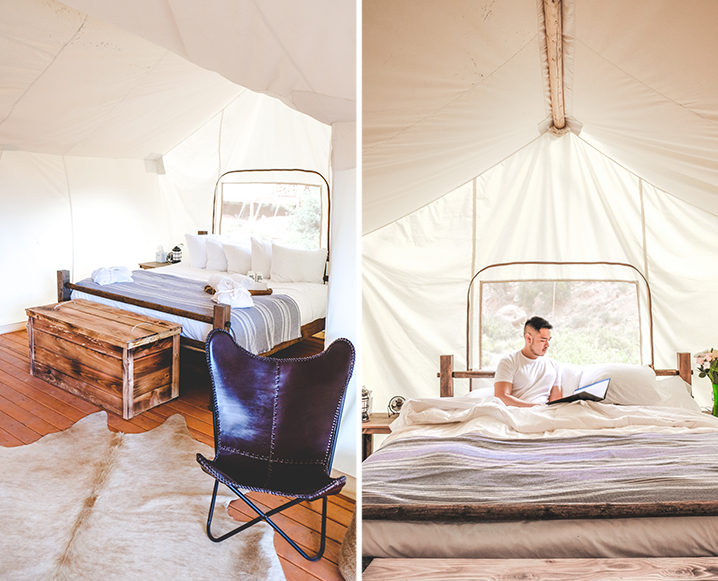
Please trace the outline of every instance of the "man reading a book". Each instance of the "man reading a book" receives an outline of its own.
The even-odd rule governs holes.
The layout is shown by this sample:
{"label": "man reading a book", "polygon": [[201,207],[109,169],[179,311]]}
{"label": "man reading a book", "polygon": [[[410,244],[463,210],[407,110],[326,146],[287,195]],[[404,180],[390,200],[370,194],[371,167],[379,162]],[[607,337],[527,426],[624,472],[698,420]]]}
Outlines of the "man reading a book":
{"label": "man reading a book", "polygon": [[525,345],[521,350],[507,354],[498,363],[495,375],[495,395],[508,406],[528,407],[545,404],[549,401],[561,398],[560,374],[558,363],[545,356],[550,344],[552,325],[546,320],[535,315],[524,324],[524,335]]}

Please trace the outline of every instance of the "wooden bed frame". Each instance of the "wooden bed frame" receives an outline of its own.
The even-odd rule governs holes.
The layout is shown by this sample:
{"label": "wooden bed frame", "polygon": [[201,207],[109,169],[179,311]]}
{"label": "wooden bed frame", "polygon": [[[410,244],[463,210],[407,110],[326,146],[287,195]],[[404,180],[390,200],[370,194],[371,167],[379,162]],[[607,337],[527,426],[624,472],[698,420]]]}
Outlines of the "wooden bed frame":
{"label": "wooden bed frame", "polygon": [[[77,290],[112,300],[203,322],[211,324],[215,328],[230,329],[231,306],[223,304],[213,305],[213,315],[202,315],[181,309],[157,304],[148,301],[127,297],[107,291],[80,286],[70,281],[70,274],[68,270],[57,270],[57,298],[58,302],[68,301],[72,290]],[[286,348],[323,330],[325,326],[325,318],[320,318],[301,326],[301,337],[281,343],[261,355],[267,356]],[[204,352],[204,341],[181,337],[181,345],[186,348]]]}
{"label": "wooden bed frame", "polygon": [[[440,355],[440,371],[436,374],[439,379],[440,397],[453,397],[454,393],[454,379],[470,379],[493,378],[495,374],[495,370],[472,370],[458,371],[454,370],[454,355]],[[691,385],[692,371],[690,353],[686,352],[677,352],[677,369],[654,369],[656,376],[679,376],[687,383]],[[471,391],[471,382],[468,389]]]}

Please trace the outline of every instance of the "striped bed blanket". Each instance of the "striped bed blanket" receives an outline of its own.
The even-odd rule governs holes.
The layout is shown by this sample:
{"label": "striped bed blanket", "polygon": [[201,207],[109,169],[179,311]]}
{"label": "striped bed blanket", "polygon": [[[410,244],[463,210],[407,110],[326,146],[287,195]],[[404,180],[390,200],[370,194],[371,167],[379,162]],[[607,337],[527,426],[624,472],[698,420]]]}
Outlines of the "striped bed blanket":
{"label": "striped bed blanket", "polygon": [[[299,306],[294,299],[285,294],[253,296],[254,306],[247,308],[233,308],[231,314],[231,331],[237,343],[253,353],[265,353],[280,343],[301,337]],[[211,317],[215,303],[211,300],[211,296],[204,291],[205,282],[149,271],[140,270],[132,272],[133,282],[125,282],[102,286],[95,283],[90,278],[79,281],[77,285],[87,289],[107,292],[168,307],[180,309],[199,315]],[[156,312],[157,318],[168,318],[164,313]],[[90,295],[85,297],[91,300],[100,299]],[[205,337],[212,326],[208,326]]]}
{"label": "striped bed blanket", "polygon": [[405,520],[506,520],[674,515],[716,515],[718,510],[718,431],[697,433],[640,433],[621,435],[588,435],[560,438],[499,439],[471,433],[449,438],[413,436],[391,441],[370,456],[362,465],[363,518]]}

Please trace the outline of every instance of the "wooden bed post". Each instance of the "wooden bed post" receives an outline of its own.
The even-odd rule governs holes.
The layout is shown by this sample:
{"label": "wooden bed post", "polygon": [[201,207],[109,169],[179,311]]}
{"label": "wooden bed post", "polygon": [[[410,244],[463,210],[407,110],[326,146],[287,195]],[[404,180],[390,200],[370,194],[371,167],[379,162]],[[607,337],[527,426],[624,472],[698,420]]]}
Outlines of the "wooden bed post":
{"label": "wooden bed post", "polygon": [[70,296],[71,290],[66,288],[65,284],[70,282],[70,274],[69,270],[57,270],[57,301],[62,302],[70,300]]}
{"label": "wooden bed post", "polygon": [[213,328],[219,328],[228,330],[230,326],[231,309],[230,305],[220,303],[215,305],[213,311]]}
{"label": "wooden bed post", "polygon": [[678,374],[688,385],[692,384],[692,374],[690,353],[684,352],[677,352],[677,364]]}
{"label": "wooden bed post", "polygon": [[453,397],[454,393],[453,371],[454,363],[454,355],[440,355],[440,370],[439,374],[440,382],[440,397]]}

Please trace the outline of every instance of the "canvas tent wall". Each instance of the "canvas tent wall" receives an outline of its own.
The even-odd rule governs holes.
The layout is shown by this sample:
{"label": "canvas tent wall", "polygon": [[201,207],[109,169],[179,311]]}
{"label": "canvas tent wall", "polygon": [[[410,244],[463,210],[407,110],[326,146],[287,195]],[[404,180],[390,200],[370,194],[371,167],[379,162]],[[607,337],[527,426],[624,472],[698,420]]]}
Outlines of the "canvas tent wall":
{"label": "canvas tent wall", "polygon": [[[647,276],[654,294],[656,366],[674,367],[676,350],[700,351],[716,343],[710,316],[718,286],[718,277],[711,266],[718,257],[718,115],[718,80],[711,72],[718,48],[712,25],[718,18],[718,6],[711,1],[563,1],[564,96],[569,131],[558,136],[548,130],[551,120],[543,23],[543,2],[520,0],[504,2],[447,1],[439,11],[431,2],[364,2],[363,85],[363,280],[364,384],[373,391],[375,409],[382,410],[392,395],[429,396],[438,394],[438,355],[455,353],[460,368],[465,364],[466,292],[474,272],[494,262],[540,260],[631,262]],[[512,274],[487,274],[488,279],[549,276],[526,268]],[[696,380],[699,400],[709,400],[710,384]],[[595,268],[590,277],[608,276]],[[521,335],[517,334],[515,348],[521,348]]]}
{"label": "canvas tent wall", "polygon": [[[97,266],[117,263],[135,267],[139,261],[153,260],[158,244],[167,249],[182,241],[184,233],[210,228],[213,183],[221,172],[242,167],[296,167],[317,170],[332,181],[334,224],[332,235],[333,268],[330,282],[327,339],[343,336],[357,339],[356,295],[346,291],[346,278],[355,276],[357,196],[354,185],[354,3],[319,0],[305,3],[220,0],[209,3],[167,0],[116,3],[111,1],[0,0],[0,42],[0,265],[6,281],[0,302],[0,331],[21,327],[26,306],[51,303],[55,298],[54,270],[71,267],[74,278],[86,276]],[[346,472],[354,473],[355,427],[352,385],[335,465]]]}

